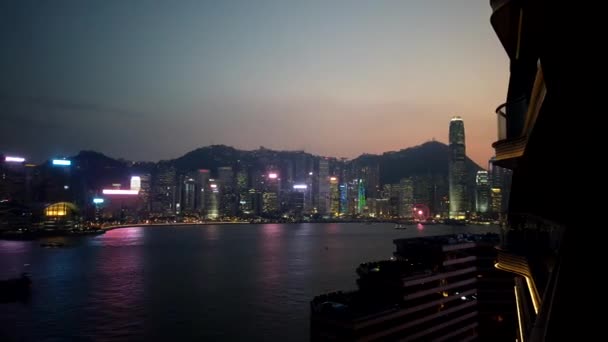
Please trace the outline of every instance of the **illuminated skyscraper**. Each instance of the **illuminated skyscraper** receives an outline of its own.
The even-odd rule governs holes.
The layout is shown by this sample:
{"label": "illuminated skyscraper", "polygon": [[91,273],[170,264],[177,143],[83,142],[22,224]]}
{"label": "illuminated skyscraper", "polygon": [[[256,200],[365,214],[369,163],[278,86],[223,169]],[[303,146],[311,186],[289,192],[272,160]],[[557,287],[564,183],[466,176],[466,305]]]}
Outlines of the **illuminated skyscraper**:
{"label": "illuminated skyscraper", "polygon": [[217,219],[219,216],[219,207],[220,197],[219,186],[217,181],[213,179],[209,179],[208,182],[209,186],[206,190],[206,217],[210,219]]}
{"label": "illuminated skyscraper", "polygon": [[152,202],[152,211],[157,214],[164,215],[170,215],[175,214],[176,206],[176,171],[173,167],[163,163],[158,165],[155,173],[153,190],[154,192]]}
{"label": "illuminated skyscraper", "polygon": [[279,211],[279,199],[280,179],[278,174],[276,171],[272,171],[265,175],[264,184],[264,191],[262,195],[262,202],[263,200],[262,211],[266,214],[273,214]]}
{"label": "illuminated skyscraper", "polygon": [[359,178],[358,183],[357,204],[357,214],[364,214],[367,205],[366,201],[365,184],[364,180]]}
{"label": "illuminated skyscraper", "polygon": [[322,158],[319,160],[318,181],[318,191],[316,192],[318,197],[317,203],[317,212],[321,214],[325,214],[329,212],[330,201],[329,200],[329,160]]}
{"label": "illuminated skyscraper", "polygon": [[338,216],[340,213],[340,199],[339,182],[337,177],[330,177],[329,180],[330,212],[332,216]]}
{"label": "illuminated skyscraper", "polygon": [[239,198],[239,213],[249,213],[251,209],[251,199],[249,195],[249,179],[248,175],[247,170],[242,169],[237,173],[236,180],[236,192]]}
{"label": "illuminated skyscraper", "polygon": [[488,171],[482,170],[477,172],[476,179],[475,204],[477,213],[482,214],[486,214],[488,211],[489,203],[489,199],[490,195],[489,192]]}
{"label": "illuminated skyscraper", "polygon": [[449,131],[449,199],[450,203],[449,216],[452,219],[465,219],[466,215],[466,160],[464,123],[461,117],[457,116],[451,119]]}
{"label": "illuminated skyscraper", "polygon": [[2,158],[0,161],[0,201],[5,202],[13,201],[22,204],[26,202],[26,168],[24,165],[24,158],[16,157],[7,157]]}
{"label": "illuminated skyscraper", "polygon": [[502,212],[502,190],[499,188],[492,187],[490,190],[490,209],[491,213],[495,215],[495,217],[499,217]]}
{"label": "illuminated skyscraper", "polygon": [[340,208],[339,212],[341,216],[348,214],[348,193],[347,191],[348,187],[348,183],[344,183],[339,185],[340,199]]}
{"label": "illuminated skyscraper", "polygon": [[508,206],[511,186],[512,170],[500,167],[494,164],[496,158],[492,157],[488,163],[489,177],[489,181],[492,189],[500,189],[501,197],[501,207],[496,209],[495,213],[506,213],[508,210]]}
{"label": "illuminated skyscraper", "polygon": [[207,202],[210,192],[209,184],[210,176],[210,171],[206,169],[199,169],[198,172],[197,178],[195,179],[197,183],[197,189],[196,204],[197,210],[202,216],[206,216]]}
{"label": "illuminated skyscraper", "polygon": [[196,207],[196,187],[195,178],[185,177],[183,181],[182,188],[181,210],[187,213],[191,213],[195,211]]}
{"label": "illuminated skyscraper", "polygon": [[360,169],[360,178],[364,179],[366,190],[365,188],[366,198],[378,198],[380,180],[379,182],[379,164],[373,163],[365,166]]}
{"label": "illuminated skyscraper", "polygon": [[152,187],[151,180],[151,176],[148,172],[140,175],[140,187],[139,191],[140,205],[139,211],[150,212],[150,205],[151,185]]}

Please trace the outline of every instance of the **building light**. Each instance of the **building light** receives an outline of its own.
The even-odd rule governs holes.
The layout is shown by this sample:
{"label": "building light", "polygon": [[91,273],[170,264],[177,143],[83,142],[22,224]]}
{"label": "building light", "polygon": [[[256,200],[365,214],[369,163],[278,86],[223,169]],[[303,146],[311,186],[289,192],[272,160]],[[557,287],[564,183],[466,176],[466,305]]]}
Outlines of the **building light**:
{"label": "building light", "polygon": [[293,189],[307,189],[307,185],[305,184],[295,184],[297,185],[293,185]]}
{"label": "building light", "polygon": [[103,189],[102,192],[103,194],[108,195],[138,195],[139,190],[135,190],[115,189]]}
{"label": "building light", "polygon": [[102,198],[93,198],[93,203],[96,204],[100,204],[104,203],[104,199]]}
{"label": "building light", "polygon": [[141,188],[141,177],[139,176],[132,176],[130,182],[130,189],[139,191]]}
{"label": "building light", "polygon": [[25,158],[19,157],[10,156],[6,156],[5,158],[5,162],[11,162],[20,163],[25,161]]}
{"label": "building light", "polygon": [[279,178],[277,177],[279,176],[275,173],[269,173],[268,176],[268,178],[273,179]]}
{"label": "building light", "polygon": [[52,162],[53,165],[60,166],[69,166],[71,165],[71,161],[70,160],[60,159],[53,159]]}
{"label": "building light", "polygon": [[330,177],[330,181],[337,181],[337,177]]}

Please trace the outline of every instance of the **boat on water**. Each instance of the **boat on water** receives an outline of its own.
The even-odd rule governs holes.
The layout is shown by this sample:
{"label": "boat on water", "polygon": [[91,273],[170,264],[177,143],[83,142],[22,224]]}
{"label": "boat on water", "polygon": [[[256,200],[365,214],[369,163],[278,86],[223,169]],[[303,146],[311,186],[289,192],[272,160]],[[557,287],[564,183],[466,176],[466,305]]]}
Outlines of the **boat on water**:
{"label": "boat on water", "polygon": [[65,244],[60,242],[48,242],[44,243],[41,243],[40,246],[46,248],[60,248],[65,246]]}
{"label": "boat on water", "polygon": [[394,228],[395,229],[407,229],[407,226],[404,224],[396,224]]}
{"label": "boat on water", "polygon": [[32,282],[28,274],[22,273],[19,278],[9,279],[0,281],[0,303],[5,303],[17,301],[26,299],[29,294],[30,287]]}

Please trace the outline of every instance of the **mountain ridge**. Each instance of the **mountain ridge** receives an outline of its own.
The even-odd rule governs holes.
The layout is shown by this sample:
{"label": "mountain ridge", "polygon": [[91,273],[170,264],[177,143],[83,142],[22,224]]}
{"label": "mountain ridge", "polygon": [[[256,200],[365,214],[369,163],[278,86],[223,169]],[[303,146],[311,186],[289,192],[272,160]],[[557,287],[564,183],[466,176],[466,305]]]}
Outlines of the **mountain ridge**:
{"label": "mountain ridge", "polygon": [[[263,167],[267,165],[276,165],[277,161],[300,158],[326,158],[338,162],[339,158],[316,155],[303,151],[290,151],[274,150],[261,147],[255,150],[242,150],[226,145],[209,145],[192,150],[177,158],[155,162],[139,162],[135,163],[113,158],[95,151],[80,151],[73,159],[82,165],[88,165],[87,169],[95,168],[114,169],[134,167],[141,172],[153,172],[154,166],[163,165],[172,166],[180,173],[185,173],[199,169],[210,169],[213,173],[218,167],[231,166],[237,169],[244,166]],[[429,175],[447,177],[448,173],[449,153],[449,145],[433,140],[414,146],[405,148],[395,151],[387,151],[380,154],[373,154],[365,153],[353,159],[346,160],[346,163],[361,166],[379,164],[380,182],[384,184],[397,183],[401,178],[414,176]],[[469,182],[473,182],[476,171],[484,169],[467,157],[466,162]]]}

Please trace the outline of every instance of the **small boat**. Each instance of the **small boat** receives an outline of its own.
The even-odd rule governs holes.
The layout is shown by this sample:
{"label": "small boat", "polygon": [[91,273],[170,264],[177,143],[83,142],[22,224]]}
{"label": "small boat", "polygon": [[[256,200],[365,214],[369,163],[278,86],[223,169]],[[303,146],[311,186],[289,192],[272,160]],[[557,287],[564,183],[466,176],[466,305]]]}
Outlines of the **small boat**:
{"label": "small boat", "polygon": [[66,246],[62,243],[58,242],[48,242],[46,243],[41,243],[40,246],[46,248],[58,248]]}
{"label": "small boat", "polygon": [[407,226],[403,224],[396,224],[394,228],[395,229],[407,229]]}

